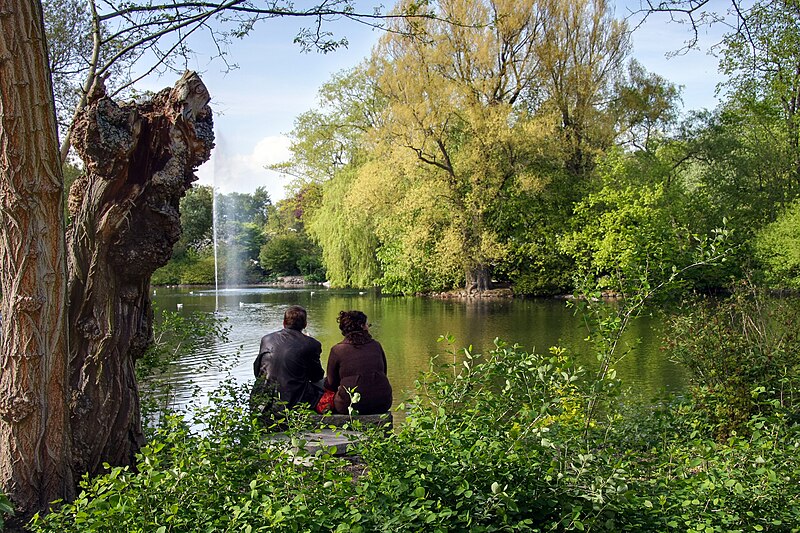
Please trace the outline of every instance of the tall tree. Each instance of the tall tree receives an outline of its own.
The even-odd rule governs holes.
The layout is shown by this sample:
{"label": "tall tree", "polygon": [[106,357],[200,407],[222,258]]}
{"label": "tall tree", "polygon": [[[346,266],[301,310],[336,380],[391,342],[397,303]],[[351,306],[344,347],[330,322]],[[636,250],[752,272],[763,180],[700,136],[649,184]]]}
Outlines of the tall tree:
{"label": "tall tree", "polygon": [[[526,123],[525,112],[515,105],[526,92],[534,92],[538,86],[540,56],[537,50],[542,44],[544,20],[537,1],[517,2],[456,0],[439,4],[440,18],[461,21],[458,25],[424,21],[425,38],[406,37],[409,31],[387,34],[376,52],[380,63],[379,87],[388,102],[379,134],[388,150],[410,150],[425,170],[418,174],[436,183],[425,188],[451,217],[450,227],[444,230],[453,240],[450,253],[456,253],[462,266],[465,284],[482,290],[488,287],[490,264],[500,252],[488,220],[504,189],[511,184],[528,160],[526,136],[520,131]],[[394,176],[413,176],[413,169]]]}
{"label": "tall tree", "polygon": [[546,135],[560,134],[561,142],[556,145],[570,176],[584,177],[591,170],[594,151],[610,144],[613,138],[612,121],[606,118],[604,100],[628,48],[623,24],[614,21],[604,0],[557,1],[533,0],[522,2],[457,0],[439,3],[439,20],[457,20],[461,24],[443,24],[435,20],[405,22],[426,33],[424,38],[407,37],[411,30],[386,35],[376,53],[380,63],[379,86],[389,103],[378,135],[390,151],[410,150],[427,170],[418,174],[439,185],[426,187],[440,208],[449,213],[450,223],[435,230],[449,236],[449,252],[458,254],[467,287],[485,288],[489,285],[490,265],[503,259],[504,247],[493,223],[509,194],[525,189],[534,194],[548,177],[536,169],[543,156]]}
{"label": "tall tree", "polygon": [[618,81],[614,91],[615,95],[611,108],[617,122],[617,131],[618,141],[632,149],[654,155],[657,148],[666,138],[670,128],[674,125],[678,117],[677,104],[680,99],[680,89],[661,76],[647,72],[639,62],[633,60],[628,64],[628,77]]}
{"label": "tall tree", "polygon": [[629,49],[629,43],[625,24],[613,18],[613,13],[606,0],[547,0],[542,2],[545,19],[541,59],[546,81],[543,86],[545,102],[555,107],[560,116],[567,170],[575,176],[584,176],[592,169],[595,156],[604,149],[610,147],[614,138],[613,123],[607,113],[610,100],[610,90],[618,77]]}
{"label": "tall tree", "polygon": [[23,520],[53,500],[74,495],[70,441],[66,303],[67,299],[61,162],[58,154],[55,116],[40,3],[23,0],[0,0],[0,275],[2,327],[0,331],[0,490],[8,494],[19,509]]}
{"label": "tall tree", "polygon": [[335,74],[319,91],[317,109],[304,113],[297,118],[292,134],[292,160],[272,168],[296,177],[293,195],[282,201],[275,222],[281,222],[283,227],[272,230],[279,233],[290,227],[299,231],[307,230],[309,234],[322,248],[328,279],[333,286],[372,287],[377,281],[379,273],[375,251],[378,244],[372,223],[363,211],[359,212],[346,197],[359,169],[367,161],[370,146],[369,133],[378,125],[385,102],[377,89],[377,83],[367,61],[355,68]]}
{"label": "tall tree", "polygon": [[292,160],[270,167],[299,179],[301,184],[312,182],[321,183],[334,177],[336,172],[349,165],[358,165],[365,159],[366,133],[378,125],[385,103],[378,89],[368,61],[354,68],[334,74],[331,80],[325,83],[318,92],[318,107],[298,116],[290,136],[292,140],[290,147]]}
{"label": "tall tree", "polygon": [[85,109],[73,127],[73,142],[86,166],[86,173],[71,187],[69,205],[72,221],[69,236],[70,357],[70,382],[72,389],[73,450],[76,472],[100,473],[104,464],[130,465],[143,441],[134,364],[152,341],[152,312],[149,289],[152,272],[167,262],[180,235],[179,200],[195,179],[194,170],[210,157],[214,137],[209,95],[198,75],[187,71],[172,89],[165,89],[146,102],[120,106],[106,96],[102,83],[94,87]]}
{"label": "tall tree", "polygon": [[[755,118],[754,128],[771,130],[772,141],[784,144],[789,171],[784,187],[793,191],[790,197],[800,192],[800,3],[795,0],[758,1],[745,13],[745,31],[730,32],[723,40],[721,71],[730,77],[724,85],[732,102],[745,112]],[[767,123],[771,114],[780,121],[776,128]]]}
{"label": "tall tree", "polygon": [[188,190],[180,205],[182,234],[180,239],[184,244],[183,248],[192,247],[196,248],[200,247],[205,243],[211,241],[213,228],[213,188],[209,186],[195,186]]}

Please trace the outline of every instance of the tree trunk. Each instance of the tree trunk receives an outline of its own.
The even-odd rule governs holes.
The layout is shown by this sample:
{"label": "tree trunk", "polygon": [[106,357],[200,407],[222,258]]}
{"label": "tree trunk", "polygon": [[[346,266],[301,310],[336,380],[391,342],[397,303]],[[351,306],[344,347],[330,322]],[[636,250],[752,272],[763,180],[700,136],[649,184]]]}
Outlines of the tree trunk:
{"label": "tree trunk", "polygon": [[67,377],[66,278],[62,189],[63,185],[52,91],[40,2],[25,0],[0,0],[0,287],[2,291],[0,339],[0,489],[10,497],[19,511],[16,521],[23,523],[35,511],[45,509],[51,500],[73,497],[74,491],[70,454]]}
{"label": "tree trunk", "polygon": [[490,281],[489,270],[487,266],[482,264],[477,265],[472,265],[466,268],[466,289],[468,294],[474,291],[478,292],[479,294],[489,289],[490,287]]}
{"label": "tree trunk", "polygon": [[112,465],[129,465],[144,441],[141,425],[138,387],[133,366],[152,341],[152,313],[149,285],[152,272],[167,262],[180,235],[179,201],[194,180],[196,167],[209,158],[214,136],[208,92],[197,74],[187,72],[172,89],[165,89],[146,103],[118,105],[106,96],[102,82],[92,89],[87,107],[78,118],[73,129],[72,143],[86,165],[86,173],[72,185],[68,206],[73,221],[68,233],[69,265],[70,328],[73,333],[70,344],[71,403],[75,472],[101,473],[104,461]]}

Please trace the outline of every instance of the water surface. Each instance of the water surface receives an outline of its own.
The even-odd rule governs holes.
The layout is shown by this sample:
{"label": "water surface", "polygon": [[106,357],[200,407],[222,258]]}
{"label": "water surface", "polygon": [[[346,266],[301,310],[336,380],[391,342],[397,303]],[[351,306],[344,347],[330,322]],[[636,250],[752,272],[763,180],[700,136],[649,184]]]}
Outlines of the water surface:
{"label": "water surface", "polygon": [[[427,369],[431,356],[444,353],[450,348],[437,340],[441,335],[450,334],[456,338],[456,348],[471,346],[474,353],[482,353],[494,347],[494,338],[500,338],[511,344],[518,343],[527,349],[545,353],[551,345],[565,346],[582,364],[591,367],[595,364],[593,353],[584,339],[588,335],[580,317],[562,300],[538,299],[497,299],[439,300],[416,297],[382,297],[369,291],[331,290],[323,287],[281,288],[254,287],[214,290],[179,288],[157,288],[154,300],[159,308],[186,314],[194,312],[216,313],[227,320],[230,329],[227,342],[215,341],[178,362],[173,369],[177,383],[176,404],[184,404],[191,397],[194,384],[207,393],[230,374],[239,383],[250,383],[254,379],[252,367],[262,336],[281,327],[284,309],[296,303],[308,309],[309,321],[306,332],[319,340],[323,346],[322,362],[324,368],[330,347],[342,339],[335,320],[340,310],[358,309],[368,314],[372,334],[382,344],[387,355],[389,376],[394,388],[395,404],[403,400],[421,370]],[[659,349],[659,321],[646,315],[633,324],[625,338],[626,355],[617,367],[618,374],[639,397],[650,398],[663,392],[681,390],[685,383],[685,376],[681,369],[666,359]],[[205,368],[208,361],[221,362]]]}

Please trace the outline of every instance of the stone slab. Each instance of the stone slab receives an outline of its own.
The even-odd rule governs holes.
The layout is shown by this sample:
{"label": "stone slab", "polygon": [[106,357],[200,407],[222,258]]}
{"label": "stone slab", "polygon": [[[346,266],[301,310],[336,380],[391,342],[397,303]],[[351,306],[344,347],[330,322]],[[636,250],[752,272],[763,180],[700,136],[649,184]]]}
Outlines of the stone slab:
{"label": "stone slab", "polygon": [[355,416],[325,413],[327,414],[317,414],[311,415],[309,418],[312,422],[321,427],[335,427],[340,428],[345,426],[352,427],[356,421],[364,426],[370,426],[383,427],[390,431],[393,426],[393,416],[391,412],[371,415],[353,415]]}

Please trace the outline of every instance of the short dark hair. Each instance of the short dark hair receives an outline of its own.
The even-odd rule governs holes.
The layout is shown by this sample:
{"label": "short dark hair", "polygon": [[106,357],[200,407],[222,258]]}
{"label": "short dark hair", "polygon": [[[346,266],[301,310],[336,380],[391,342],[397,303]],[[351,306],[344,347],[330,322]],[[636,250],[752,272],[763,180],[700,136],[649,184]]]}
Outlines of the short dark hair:
{"label": "short dark hair", "polygon": [[367,323],[367,315],[361,311],[355,310],[351,311],[340,311],[337,321],[339,324],[339,328],[343,335],[346,335],[353,332],[363,330],[363,326]]}
{"label": "short dark hair", "polygon": [[283,324],[286,328],[298,330],[302,331],[307,326],[307,312],[303,307],[295,305],[285,309]]}

